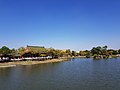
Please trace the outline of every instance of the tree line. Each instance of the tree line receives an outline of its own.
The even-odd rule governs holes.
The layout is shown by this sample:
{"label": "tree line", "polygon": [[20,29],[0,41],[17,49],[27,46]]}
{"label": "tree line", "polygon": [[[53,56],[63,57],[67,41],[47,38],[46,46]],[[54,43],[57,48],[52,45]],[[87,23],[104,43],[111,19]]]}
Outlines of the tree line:
{"label": "tree line", "polygon": [[61,50],[52,48],[38,47],[26,47],[28,48],[24,47],[21,47],[17,49],[10,49],[9,47],[5,46],[4,46],[0,48],[0,56],[7,56],[9,55],[14,56],[19,55],[25,57],[41,57],[52,56],[53,58],[66,57],[70,57],[83,56],[89,58],[89,57],[100,58],[108,58],[112,56],[116,56],[116,55],[120,54],[120,49],[118,50],[108,49],[108,46],[102,46],[104,47],[98,46],[99,47],[94,47],[90,50],[78,51],[80,52],[73,51],[69,49],[65,50]]}
{"label": "tree line", "polygon": [[0,56],[5,56],[3,57],[10,56],[14,56],[18,55],[24,57],[41,57],[52,56],[54,58],[65,57],[78,56],[78,53],[76,51],[72,51],[69,49],[65,50],[61,50],[52,48],[38,47],[33,46],[35,47],[31,46],[23,47],[21,47],[17,49],[10,49],[9,47],[5,46],[4,46],[0,48]]}

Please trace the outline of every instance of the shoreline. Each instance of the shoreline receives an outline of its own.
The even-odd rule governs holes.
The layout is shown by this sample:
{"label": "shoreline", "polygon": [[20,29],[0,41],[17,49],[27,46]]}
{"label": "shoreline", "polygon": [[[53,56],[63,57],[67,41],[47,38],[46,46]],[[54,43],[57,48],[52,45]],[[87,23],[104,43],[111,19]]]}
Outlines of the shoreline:
{"label": "shoreline", "polygon": [[65,58],[66,57],[62,58],[54,59],[50,59],[42,61],[20,61],[6,62],[0,63],[0,68],[13,67],[19,66],[22,65],[22,66],[29,65],[44,64],[47,63],[55,63],[59,62],[70,61],[71,58],[87,58],[82,56],[80,57],[71,57],[67,58],[69,57]]}
{"label": "shoreline", "polygon": [[22,61],[10,62],[0,63],[0,68],[11,67],[15,67],[21,65],[34,65],[39,64],[52,63],[61,62],[65,61],[69,61],[69,59],[64,59],[66,58],[62,59],[50,59],[43,61]]}

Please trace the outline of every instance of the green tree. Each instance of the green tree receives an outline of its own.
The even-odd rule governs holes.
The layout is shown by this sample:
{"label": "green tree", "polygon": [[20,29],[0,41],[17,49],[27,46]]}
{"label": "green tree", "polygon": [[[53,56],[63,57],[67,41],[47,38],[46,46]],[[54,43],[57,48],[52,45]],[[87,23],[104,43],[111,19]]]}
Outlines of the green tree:
{"label": "green tree", "polygon": [[0,49],[0,54],[2,54],[1,47]]}
{"label": "green tree", "polygon": [[11,55],[13,55],[13,56],[17,54],[17,50],[14,49],[14,47],[11,51]]}
{"label": "green tree", "polygon": [[76,52],[74,51],[72,51],[72,56],[76,56]]}
{"label": "green tree", "polygon": [[55,59],[56,55],[55,49],[51,48],[49,48],[48,50],[48,54],[50,57],[51,55],[53,59],[54,57]]}
{"label": "green tree", "polygon": [[103,46],[103,50],[107,50],[108,46]]}
{"label": "green tree", "polygon": [[85,56],[85,52],[83,51],[79,51],[79,55],[81,56]]}
{"label": "green tree", "polygon": [[97,47],[93,47],[91,51],[92,55],[97,54],[98,55],[102,54],[101,53],[102,48],[99,46]]}
{"label": "green tree", "polygon": [[94,57],[107,58],[111,55],[112,55],[114,51],[109,50],[108,52],[107,48],[109,47],[105,46],[102,47],[99,46],[97,47],[92,48],[91,52]]}
{"label": "green tree", "polygon": [[11,50],[6,46],[4,46],[0,49],[0,53],[3,55],[7,55],[10,54]]}
{"label": "green tree", "polygon": [[118,51],[117,50],[113,50],[113,55],[117,55],[118,53]]}
{"label": "green tree", "polygon": [[113,55],[113,51],[114,50],[111,49],[107,50],[107,51],[109,55]]}
{"label": "green tree", "polygon": [[70,49],[67,49],[66,52],[67,56],[71,56],[72,54]]}
{"label": "green tree", "polygon": [[18,48],[18,54],[22,55],[25,54],[25,50],[27,50],[23,47],[19,47],[21,48]]}
{"label": "green tree", "polygon": [[120,53],[120,48],[118,51],[119,55]]}

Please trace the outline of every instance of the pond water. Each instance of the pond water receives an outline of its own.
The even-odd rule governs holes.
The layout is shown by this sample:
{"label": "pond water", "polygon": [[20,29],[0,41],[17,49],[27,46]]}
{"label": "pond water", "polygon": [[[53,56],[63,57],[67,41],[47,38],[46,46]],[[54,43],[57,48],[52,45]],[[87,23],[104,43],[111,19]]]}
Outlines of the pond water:
{"label": "pond water", "polygon": [[0,90],[120,90],[120,58],[117,58],[105,60],[97,60],[82,58],[74,58],[76,59],[71,59],[70,61],[55,63],[42,64],[38,65],[21,66],[6,68],[0,68]]}

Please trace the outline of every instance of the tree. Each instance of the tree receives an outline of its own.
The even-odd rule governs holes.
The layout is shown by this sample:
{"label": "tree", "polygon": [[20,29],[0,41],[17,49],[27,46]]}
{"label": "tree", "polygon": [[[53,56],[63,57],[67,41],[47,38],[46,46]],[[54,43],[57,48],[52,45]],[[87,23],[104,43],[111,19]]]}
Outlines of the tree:
{"label": "tree", "polygon": [[103,50],[107,50],[108,46],[103,46]]}
{"label": "tree", "polygon": [[15,50],[14,47],[11,51],[11,55],[15,56],[13,55],[17,54],[17,50]]}
{"label": "tree", "polygon": [[107,52],[107,48],[109,47],[105,46],[102,46],[104,47],[97,46],[99,47],[93,47],[91,51],[92,55],[96,54],[99,55],[104,55],[109,54]]}
{"label": "tree", "polygon": [[0,49],[0,54],[2,54],[1,47]]}
{"label": "tree", "polygon": [[113,55],[113,51],[114,50],[111,49],[107,50],[107,51],[109,55]]}
{"label": "tree", "polygon": [[99,55],[101,54],[101,47],[93,47],[91,51],[92,55],[96,54]]}
{"label": "tree", "polygon": [[10,54],[11,51],[8,47],[4,46],[0,49],[0,53],[3,55],[7,55]]}
{"label": "tree", "polygon": [[24,47],[20,47],[18,50],[18,54],[23,55],[24,54],[26,49]]}
{"label": "tree", "polygon": [[72,56],[76,56],[78,54],[74,51],[72,51]]}
{"label": "tree", "polygon": [[119,55],[120,53],[120,48],[118,51]]}
{"label": "tree", "polygon": [[81,56],[85,56],[85,52],[83,51],[79,51],[79,55]]}
{"label": "tree", "polygon": [[61,50],[55,50],[55,52],[56,56],[61,57],[63,56],[63,54]]}
{"label": "tree", "polygon": [[48,54],[50,57],[51,55],[53,59],[54,57],[55,59],[56,55],[55,49],[51,48],[49,48],[48,50]]}
{"label": "tree", "polygon": [[68,50],[67,48],[66,52],[67,56],[71,56],[72,54],[69,48]]}
{"label": "tree", "polygon": [[113,50],[113,55],[117,55],[118,53],[118,51],[117,50]]}
{"label": "tree", "polygon": [[95,57],[104,58],[109,58],[109,56],[113,54],[114,51],[113,50],[111,51],[112,50],[108,50],[106,49],[109,47],[105,46],[102,47],[99,46],[97,47],[92,48],[91,52],[94,57],[97,58]]}
{"label": "tree", "polygon": [[101,51],[101,55],[107,55],[107,57],[109,53],[108,53],[107,49],[108,47],[107,46],[103,46]]}

